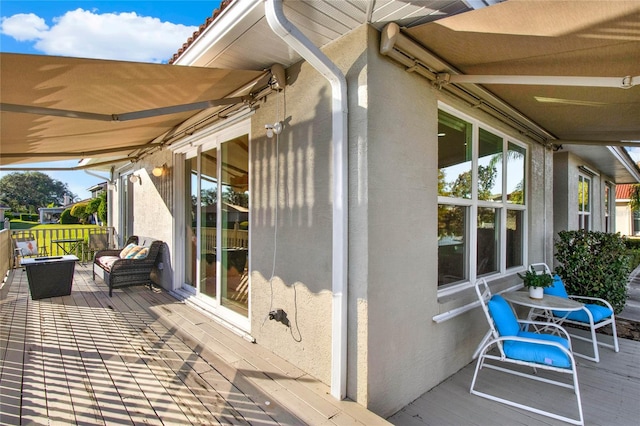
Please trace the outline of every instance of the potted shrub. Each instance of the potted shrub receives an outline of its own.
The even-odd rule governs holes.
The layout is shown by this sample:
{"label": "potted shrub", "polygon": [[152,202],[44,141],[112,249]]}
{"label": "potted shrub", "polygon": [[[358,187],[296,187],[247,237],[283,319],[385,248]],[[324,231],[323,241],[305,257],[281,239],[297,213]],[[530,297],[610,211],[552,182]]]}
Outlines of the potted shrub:
{"label": "potted shrub", "polygon": [[526,271],[524,275],[518,273],[518,276],[522,278],[524,286],[529,289],[529,297],[533,299],[542,299],[543,297],[545,287],[550,287],[553,282],[552,276],[544,272],[537,273],[532,267]]}

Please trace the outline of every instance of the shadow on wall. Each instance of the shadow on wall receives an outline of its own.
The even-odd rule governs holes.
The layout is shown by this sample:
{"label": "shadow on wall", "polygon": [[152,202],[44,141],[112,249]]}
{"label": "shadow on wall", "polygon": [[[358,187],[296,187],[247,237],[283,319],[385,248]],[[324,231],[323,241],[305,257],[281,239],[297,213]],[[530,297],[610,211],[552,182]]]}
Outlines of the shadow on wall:
{"label": "shadow on wall", "polygon": [[[252,270],[260,273],[268,279],[273,271],[287,285],[302,281],[312,293],[331,290],[332,228],[332,199],[331,122],[330,91],[324,86],[319,88],[316,106],[311,119],[303,122],[296,122],[284,111],[285,122],[289,123],[278,137],[257,139],[254,144],[252,187],[253,206],[252,211]],[[304,104],[309,98],[296,100],[292,90],[288,89],[286,104],[292,111],[305,111]],[[274,103],[282,103],[282,93],[276,96]],[[276,250],[274,269],[272,253]],[[306,265],[311,266],[298,268],[293,265]],[[255,252],[265,254],[255,257]]]}

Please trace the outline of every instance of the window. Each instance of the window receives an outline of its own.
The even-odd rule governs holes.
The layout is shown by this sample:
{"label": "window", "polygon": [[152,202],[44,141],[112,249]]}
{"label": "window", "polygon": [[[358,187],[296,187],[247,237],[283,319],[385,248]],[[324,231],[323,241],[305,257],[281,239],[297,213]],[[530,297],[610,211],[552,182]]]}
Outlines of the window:
{"label": "window", "polygon": [[610,183],[606,183],[604,189],[604,232],[611,233],[613,232],[612,221],[611,219],[615,213],[614,214],[613,207],[614,203],[611,202],[612,186]]}
{"label": "window", "polygon": [[591,206],[590,207],[591,199],[590,195],[591,193],[591,179],[583,175],[578,175],[578,229],[583,230],[590,230],[591,228],[590,224]]}
{"label": "window", "polygon": [[526,211],[525,182],[526,148],[500,134],[485,127],[482,123],[469,119],[462,119],[462,115],[448,109],[439,111],[438,149],[438,287],[443,288],[474,281],[479,276],[503,273],[509,268],[518,267],[524,265],[525,221]]}

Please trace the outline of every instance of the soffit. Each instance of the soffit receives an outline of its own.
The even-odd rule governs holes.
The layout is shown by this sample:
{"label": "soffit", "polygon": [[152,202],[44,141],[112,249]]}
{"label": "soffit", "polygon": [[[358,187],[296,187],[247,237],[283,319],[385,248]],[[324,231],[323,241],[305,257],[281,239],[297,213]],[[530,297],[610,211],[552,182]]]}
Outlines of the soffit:
{"label": "soffit", "polygon": [[[269,67],[274,63],[279,63],[287,67],[301,60],[302,58],[273,33],[265,19],[263,1],[251,0],[256,4],[244,13],[241,18],[231,22],[224,21],[233,19],[233,9],[243,6],[240,1],[236,0],[225,7],[223,11],[204,29],[195,33],[195,38],[171,60],[175,63],[188,65],[209,66],[222,68],[261,69]],[[422,0],[318,0],[314,1],[285,0],[283,4],[285,16],[302,31],[315,46],[322,47],[336,40],[361,25],[368,23],[379,29],[389,22],[396,22],[405,27],[410,27],[473,9],[465,1],[455,0],[426,1]],[[218,28],[223,28],[220,33],[212,36]],[[479,5],[486,3],[478,1],[473,3]],[[200,51],[202,44],[207,46]]]}
{"label": "soffit", "polygon": [[[0,57],[1,103],[101,114],[119,114],[224,98],[262,76],[263,72],[192,67],[73,58],[2,53]],[[101,157],[113,159],[115,151],[122,157],[133,156],[156,138],[169,135],[174,128],[196,114],[196,110],[127,121],[100,121],[2,110],[0,118],[2,123],[0,131],[0,164],[4,165],[87,157]]]}
{"label": "soffit", "polygon": [[602,174],[611,179],[617,184],[634,183],[638,182],[637,176],[639,174],[633,161],[623,147],[616,147],[592,145],[561,145],[557,151],[559,153],[565,151],[570,152],[584,160],[586,166],[595,166]]}

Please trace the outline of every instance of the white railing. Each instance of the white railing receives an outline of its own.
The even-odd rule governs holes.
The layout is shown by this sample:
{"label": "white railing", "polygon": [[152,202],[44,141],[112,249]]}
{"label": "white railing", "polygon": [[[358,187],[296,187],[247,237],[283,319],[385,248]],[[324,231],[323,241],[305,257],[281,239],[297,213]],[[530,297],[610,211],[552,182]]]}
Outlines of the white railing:
{"label": "white railing", "polygon": [[12,267],[12,259],[13,261],[12,253],[13,252],[10,232],[8,229],[0,230],[0,254],[1,252],[0,261],[0,288],[6,274],[8,270]]}
{"label": "white railing", "polygon": [[[109,247],[115,247],[115,232],[113,227],[88,227],[80,225],[79,226],[55,227],[51,227],[32,229],[11,230],[11,237],[14,241],[19,238],[27,238],[34,239],[37,243],[40,252],[49,256],[58,256],[66,254],[73,254],[79,257],[83,261],[89,260],[88,257],[90,251],[89,242],[89,235],[96,234],[108,234]],[[12,247],[9,253],[13,253]]]}
{"label": "white railing", "polygon": [[[231,229],[223,230],[223,247],[238,248],[249,248],[249,230]],[[202,228],[203,250],[208,253],[214,253],[216,246],[216,239],[217,233],[215,228]]]}

